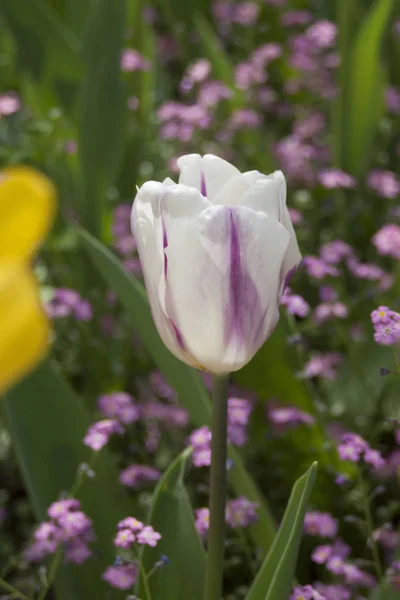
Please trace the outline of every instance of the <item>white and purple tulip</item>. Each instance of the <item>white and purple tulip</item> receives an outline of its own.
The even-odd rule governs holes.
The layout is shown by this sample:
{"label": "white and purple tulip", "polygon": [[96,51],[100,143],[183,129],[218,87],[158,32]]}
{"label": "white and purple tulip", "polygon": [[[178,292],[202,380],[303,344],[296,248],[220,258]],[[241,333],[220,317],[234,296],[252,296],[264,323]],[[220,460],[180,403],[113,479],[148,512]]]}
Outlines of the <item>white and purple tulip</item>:
{"label": "white and purple tulip", "polygon": [[288,280],[302,259],[286,204],[286,182],[281,170],[267,176],[255,171],[241,173],[231,164],[216,156],[191,154],[177,160],[180,171],[179,185],[168,179],[163,182],[147,181],[138,191],[132,210],[132,228],[135,235],[153,317],[161,337],[171,352],[184,362],[215,374],[223,374],[238,370],[250,360],[272,332],[279,319],[279,303]]}

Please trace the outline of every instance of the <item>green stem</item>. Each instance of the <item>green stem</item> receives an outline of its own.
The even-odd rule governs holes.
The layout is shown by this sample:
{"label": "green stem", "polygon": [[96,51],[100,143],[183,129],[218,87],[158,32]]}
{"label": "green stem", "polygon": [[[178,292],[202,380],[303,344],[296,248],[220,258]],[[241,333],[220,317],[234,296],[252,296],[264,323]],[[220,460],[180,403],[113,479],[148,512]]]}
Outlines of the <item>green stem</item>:
{"label": "green stem", "polygon": [[2,579],[0,579],[0,588],[2,588],[6,591],[11,593],[15,598],[19,598],[21,600],[31,600],[30,598],[15,588],[13,586]]}
{"label": "green stem", "polygon": [[375,540],[373,536],[374,529],[372,516],[368,493],[366,487],[362,473],[360,468],[359,472],[359,476],[360,488],[363,500],[363,506],[366,524],[367,525],[368,537],[370,541],[374,565],[378,581],[382,581],[383,575],[382,568],[380,560],[378,548]]}
{"label": "green stem", "polygon": [[213,376],[212,407],[212,431],[211,454],[210,485],[210,499],[209,503],[210,513],[210,522],[208,538],[208,556],[204,600],[221,600],[223,585],[225,515],[227,484],[226,464],[227,456],[227,398],[228,376]]}
{"label": "green stem", "polygon": [[52,560],[49,567],[46,586],[45,584],[39,594],[36,600],[44,600],[51,586],[55,579],[63,554],[63,549],[61,546],[57,551]]}

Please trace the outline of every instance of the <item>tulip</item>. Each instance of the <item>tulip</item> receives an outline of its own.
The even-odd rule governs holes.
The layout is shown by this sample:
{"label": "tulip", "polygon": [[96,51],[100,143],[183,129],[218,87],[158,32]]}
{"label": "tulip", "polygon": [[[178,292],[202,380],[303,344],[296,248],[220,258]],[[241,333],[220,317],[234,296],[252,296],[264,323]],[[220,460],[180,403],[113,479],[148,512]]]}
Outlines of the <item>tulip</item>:
{"label": "tulip", "polygon": [[171,352],[186,363],[215,374],[225,374],[240,369],[249,361],[273,331],[279,319],[279,304],[286,285],[301,259],[294,231],[286,205],[286,182],[281,170],[267,176],[257,171],[241,172],[235,167],[217,156],[192,154],[181,157],[177,162],[180,172],[178,185],[168,178],[163,182],[148,181],[139,189],[132,209],[132,227],[136,240],[153,318],[162,339]]}
{"label": "tulip", "polygon": [[0,394],[6,392],[8,388],[32,369],[43,357],[48,347],[49,333],[49,325],[41,305],[38,283],[32,272],[30,262],[52,223],[55,207],[55,190],[47,178],[29,167],[10,167],[0,173],[0,211],[2,216],[0,227]]}

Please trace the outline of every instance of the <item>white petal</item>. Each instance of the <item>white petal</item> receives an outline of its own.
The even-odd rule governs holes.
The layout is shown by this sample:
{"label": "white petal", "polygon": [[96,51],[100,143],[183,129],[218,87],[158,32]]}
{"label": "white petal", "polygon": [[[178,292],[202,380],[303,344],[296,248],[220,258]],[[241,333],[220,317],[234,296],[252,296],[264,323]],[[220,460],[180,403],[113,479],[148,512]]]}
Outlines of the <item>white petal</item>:
{"label": "white petal", "polygon": [[182,360],[186,360],[186,356],[179,344],[175,330],[166,313],[164,304],[165,292],[165,283],[164,266],[165,260],[163,238],[163,227],[160,208],[160,201],[163,194],[167,189],[162,183],[152,181],[144,184],[138,192],[133,205],[131,219],[132,230],[136,240],[150,306],[155,323],[162,340],[172,353]]}
{"label": "white petal", "polygon": [[250,185],[242,175],[239,175],[229,180],[222,189],[217,195],[213,203],[216,205],[235,206],[234,205],[242,204],[242,201],[245,194],[250,189]]}
{"label": "white petal", "polygon": [[210,154],[205,155],[202,157],[197,154],[191,154],[180,157],[177,162],[178,167],[181,171],[179,179],[179,183],[194,187],[200,191],[212,202],[213,202],[219,192],[230,179],[241,174],[239,170],[228,162],[221,158]]}
{"label": "white petal", "polygon": [[[289,236],[283,226],[264,215],[243,207],[228,208],[223,206],[215,206],[202,211],[197,218],[182,225],[175,224],[174,235],[169,237],[167,250],[168,264],[166,305],[169,313],[176,322],[188,351],[203,368],[215,373],[224,373],[239,369],[248,362],[267,337],[279,317],[277,300],[280,281],[279,277],[283,257],[289,241]],[[232,258],[233,230],[238,242],[239,254]]]}

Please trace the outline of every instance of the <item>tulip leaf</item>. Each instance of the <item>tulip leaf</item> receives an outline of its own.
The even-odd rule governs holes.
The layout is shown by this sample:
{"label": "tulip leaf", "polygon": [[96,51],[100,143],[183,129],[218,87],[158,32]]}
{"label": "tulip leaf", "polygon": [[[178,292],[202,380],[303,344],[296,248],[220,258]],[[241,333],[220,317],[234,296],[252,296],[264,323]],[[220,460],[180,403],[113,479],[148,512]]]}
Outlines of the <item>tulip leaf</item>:
{"label": "tulip leaf", "polygon": [[343,167],[353,174],[360,175],[364,172],[368,165],[372,143],[377,131],[384,107],[384,93],[386,73],[380,61],[381,45],[393,5],[393,0],[376,0],[362,22],[351,51],[349,59],[349,65],[341,92],[343,98],[339,97],[338,102],[346,102],[346,124],[343,133],[347,138],[342,143],[342,148],[346,151]]}
{"label": "tulip leaf", "polygon": [[[63,492],[71,489],[79,465],[89,461],[90,450],[82,444],[82,440],[91,422],[90,415],[82,399],[73,392],[53,363],[46,361],[7,394],[1,402],[22,474],[38,520],[45,520],[47,507]],[[112,564],[115,557],[112,542],[118,520],[129,514],[130,506],[125,490],[118,483],[118,473],[112,456],[104,448],[98,457],[95,467],[96,478],[87,480],[78,496],[82,503],[83,509],[93,521],[97,539],[93,546],[94,556],[79,567],[70,566],[61,568],[56,580],[57,600],[70,600],[76,598],[95,600],[105,597],[110,588],[101,579],[101,574],[107,565]]]}
{"label": "tulip leaf", "polygon": [[102,236],[105,221],[104,216],[108,189],[112,182],[122,157],[123,135],[123,122],[127,110],[125,96],[120,78],[120,56],[123,43],[125,26],[125,0],[114,2],[107,0],[98,0],[91,15],[90,25],[83,42],[88,68],[82,87],[81,121],[79,131],[79,155],[83,180],[83,200],[81,210],[82,221],[91,232],[98,237]]}
{"label": "tulip leaf", "polygon": [[[153,321],[143,285],[126,272],[116,257],[102,244],[87,232],[80,230],[79,235],[84,248],[97,269],[108,285],[118,296],[127,313],[130,317],[135,328],[139,333],[150,354],[171,385],[176,389],[181,403],[188,411],[195,426],[210,425],[211,409],[209,398],[198,372],[175,358],[167,349],[160,338]],[[258,525],[249,527],[249,531],[256,546],[266,552],[272,543],[275,531],[274,521],[265,501],[252,478],[246,469],[238,451],[231,447],[228,454],[233,461],[233,465],[229,472],[230,481],[237,494],[246,496],[250,500],[260,504]]]}
{"label": "tulip leaf", "polygon": [[317,471],[317,463],[314,463],[310,468],[294,485],[283,519],[273,543],[247,595],[245,600],[286,600],[289,596],[292,586],[303,527],[304,519]]}
{"label": "tulip leaf", "polygon": [[[156,548],[145,547],[142,557],[142,564],[147,574],[162,556],[167,556],[168,563],[154,572],[149,581],[151,597],[161,600],[202,600],[205,576],[206,554],[202,543],[195,527],[192,507],[184,483],[184,476],[187,462],[191,454],[191,448],[188,448],[177,457],[168,468],[159,482],[154,493],[149,518],[149,522],[155,530],[161,533],[162,537]],[[140,589],[139,596],[144,597],[144,592]]]}

